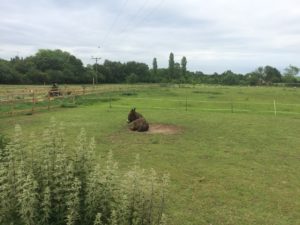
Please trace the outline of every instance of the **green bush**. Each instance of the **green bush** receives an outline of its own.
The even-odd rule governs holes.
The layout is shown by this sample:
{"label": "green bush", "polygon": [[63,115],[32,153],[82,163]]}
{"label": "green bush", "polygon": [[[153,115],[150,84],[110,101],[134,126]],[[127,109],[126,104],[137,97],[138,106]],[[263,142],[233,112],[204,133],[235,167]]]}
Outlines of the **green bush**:
{"label": "green bush", "polygon": [[5,147],[6,147],[7,144],[9,140],[8,139],[8,138],[1,134],[0,135],[0,164],[8,155],[8,154]]}
{"label": "green bush", "polygon": [[132,169],[125,174],[119,170],[110,151],[105,160],[97,157],[95,153],[95,142],[93,138],[88,141],[84,130],[81,130],[74,147],[68,146],[64,139],[63,127],[52,121],[41,137],[37,138],[33,133],[28,139],[24,137],[20,126],[16,125],[14,135],[5,148],[7,154],[2,157],[0,172],[0,224],[31,225],[78,225],[82,224],[89,225],[95,224],[112,225],[143,225],[166,224],[166,218],[164,214],[166,193],[168,178],[167,174],[160,178],[153,169],[149,171],[141,169],[137,160]]}
{"label": "green bush", "polygon": [[0,149],[4,149],[7,144],[8,140],[4,135],[0,134]]}

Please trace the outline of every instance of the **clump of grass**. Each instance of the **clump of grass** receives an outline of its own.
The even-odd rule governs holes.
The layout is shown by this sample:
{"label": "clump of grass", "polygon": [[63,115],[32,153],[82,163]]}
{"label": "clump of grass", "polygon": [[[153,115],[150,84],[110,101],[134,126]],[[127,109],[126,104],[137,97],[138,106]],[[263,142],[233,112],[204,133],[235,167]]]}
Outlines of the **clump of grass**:
{"label": "clump of grass", "polygon": [[73,108],[77,107],[77,105],[73,103],[62,103],[61,106],[63,108]]}
{"label": "clump of grass", "polygon": [[107,102],[111,102],[120,100],[120,98],[114,97],[95,97],[93,98],[80,98],[76,99],[76,104],[79,105],[91,105],[101,102],[105,103]]}
{"label": "clump of grass", "polygon": [[216,97],[211,95],[206,98],[210,99],[215,99]]}
{"label": "clump of grass", "polygon": [[216,95],[220,95],[224,93],[220,92],[210,91],[205,91],[195,90],[197,91],[193,91],[193,93],[202,94],[207,94]]}
{"label": "clump of grass", "polygon": [[159,86],[162,87],[170,87],[172,85],[168,83],[160,83]]}
{"label": "clump of grass", "polygon": [[115,97],[111,98],[105,98],[99,99],[99,102],[110,102],[111,100],[111,102],[120,100],[120,98],[116,98]]}
{"label": "clump of grass", "polygon": [[138,94],[135,92],[124,92],[122,93],[121,94],[121,95],[126,96],[135,96]]}
{"label": "clump of grass", "polygon": [[160,143],[158,138],[153,138],[149,141],[151,141],[151,144],[159,144]]}

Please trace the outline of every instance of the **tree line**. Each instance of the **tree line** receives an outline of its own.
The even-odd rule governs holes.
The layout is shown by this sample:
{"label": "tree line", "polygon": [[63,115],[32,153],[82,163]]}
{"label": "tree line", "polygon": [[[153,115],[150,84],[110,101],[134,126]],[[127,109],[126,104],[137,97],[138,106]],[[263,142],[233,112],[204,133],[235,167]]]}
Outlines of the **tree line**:
{"label": "tree line", "polygon": [[17,56],[8,60],[0,59],[0,84],[31,84],[68,83],[77,84],[100,83],[195,83],[219,84],[226,85],[267,85],[279,83],[287,83],[291,84],[300,83],[300,81],[297,75],[300,71],[299,67],[289,65],[282,74],[276,67],[268,66],[260,67],[253,71],[246,74],[238,74],[229,70],[222,73],[206,74],[199,71],[194,72],[187,70],[187,59],[184,55],[179,63],[174,60],[174,54],[170,52],[168,68],[158,68],[158,63],[155,57],[153,61],[151,69],[147,64],[134,61],[123,63],[115,61],[105,60],[103,64],[96,64],[84,66],[81,60],[67,52],[59,50],[40,49],[35,55],[23,58]]}

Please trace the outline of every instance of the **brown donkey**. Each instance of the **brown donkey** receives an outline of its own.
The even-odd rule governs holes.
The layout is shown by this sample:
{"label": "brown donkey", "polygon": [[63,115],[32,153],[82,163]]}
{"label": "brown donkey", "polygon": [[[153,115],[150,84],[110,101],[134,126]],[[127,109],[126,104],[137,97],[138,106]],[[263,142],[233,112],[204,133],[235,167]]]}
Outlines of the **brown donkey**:
{"label": "brown donkey", "polygon": [[129,112],[128,117],[129,129],[133,131],[144,132],[144,131],[148,131],[149,127],[149,125],[144,117],[139,113],[137,113],[135,108],[134,108]]}

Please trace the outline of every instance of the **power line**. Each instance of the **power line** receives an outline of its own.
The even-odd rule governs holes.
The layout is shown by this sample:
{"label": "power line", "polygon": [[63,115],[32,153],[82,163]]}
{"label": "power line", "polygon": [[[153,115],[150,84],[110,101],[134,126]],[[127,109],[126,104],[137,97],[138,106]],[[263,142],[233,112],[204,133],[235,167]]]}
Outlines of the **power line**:
{"label": "power line", "polygon": [[123,10],[126,6],[129,1],[130,0],[125,0],[124,4],[121,7],[118,13],[110,27],[104,36],[104,38],[102,42],[102,45],[104,45],[107,39],[111,33],[116,24],[120,17],[123,11]]}
{"label": "power line", "polygon": [[[154,7],[148,11],[149,10],[144,10],[149,1],[150,0],[145,0],[135,12],[130,22],[129,22],[125,25],[121,26],[121,30],[118,34],[118,38],[120,39],[120,42],[125,40],[123,39],[127,39],[130,34],[128,31],[136,29],[138,25],[142,24],[144,22],[156,11],[160,8],[165,1],[166,0],[162,0],[158,1],[156,5],[154,5]],[[125,7],[128,2],[128,0],[123,4],[123,6],[119,13],[115,19],[110,29],[105,36],[105,41],[107,40],[111,33],[113,29],[120,17],[122,11]],[[141,13],[142,15],[143,11],[145,16],[140,20],[136,20]],[[120,51],[112,51],[115,52],[124,52],[126,51],[122,51],[118,50]],[[122,38],[121,40],[120,38],[121,36]],[[125,38],[124,38],[124,34],[125,36]]]}
{"label": "power line", "polygon": [[[132,31],[133,30],[139,26],[137,25],[140,25],[149,17],[156,11],[159,9],[164,2],[166,0],[161,0],[145,15],[147,16],[145,16],[132,27]],[[130,34],[128,31],[126,35],[124,39],[124,36],[125,32],[130,30],[128,29],[123,29],[119,34],[119,38],[122,34],[123,36],[122,41],[127,38]],[[128,28],[129,28],[129,26],[125,27]],[[147,2],[146,0],[144,3]]]}
{"label": "power line", "polygon": [[149,1],[150,0],[145,0],[142,4],[134,14],[135,15],[131,18],[131,22],[130,20],[126,25],[127,26],[123,26],[124,29],[120,31],[122,32],[118,33],[121,34],[126,31],[126,30],[138,16],[143,10]]}
{"label": "power line", "polygon": [[142,23],[143,22],[157,10],[159,9],[164,2],[166,0],[160,0],[156,6],[152,8],[151,12],[150,10],[148,14],[145,15],[147,16],[144,16],[140,22],[140,23],[135,24],[138,25]]}

